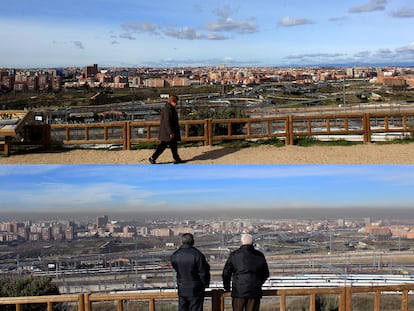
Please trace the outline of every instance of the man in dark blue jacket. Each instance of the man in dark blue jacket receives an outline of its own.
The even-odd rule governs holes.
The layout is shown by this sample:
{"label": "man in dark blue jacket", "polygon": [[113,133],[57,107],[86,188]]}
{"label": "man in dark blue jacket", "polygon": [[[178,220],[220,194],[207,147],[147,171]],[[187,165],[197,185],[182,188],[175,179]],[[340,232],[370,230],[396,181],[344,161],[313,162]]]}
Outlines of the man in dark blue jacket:
{"label": "man in dark blue jacket", "polygon": [[[231,253],[224,266],[222,276],[224,289],[227,291],[231,290],[233,311],[258,311],[260,307],[260,300],[262,296],[262,286],[263,284],[269,276],[269,270],[264,254],[254,248],[253,243],[253,237],[249,234],[243,234],[241,237],[241,245],[239,249]],[[231,280],[233,285],[230,287]]]}
{"label": "man in dark blue jacket", "polygon": [[171,263],[177,274],[177,281],[179,301],[178,306],[178,311],[203,311],[204,295],[205,289],[209,287],[210,281],[210,267],[205,257],[198,249],[194,247],[194,236],[188,232],[182,235],[181,245],[179,249],[174,252],[171,257]]}

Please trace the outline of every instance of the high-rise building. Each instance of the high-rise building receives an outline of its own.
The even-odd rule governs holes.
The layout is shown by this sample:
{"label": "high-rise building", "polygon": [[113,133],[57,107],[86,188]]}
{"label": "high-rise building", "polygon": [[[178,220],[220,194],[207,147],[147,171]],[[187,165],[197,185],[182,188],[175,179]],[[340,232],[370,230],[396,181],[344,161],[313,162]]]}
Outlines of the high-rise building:
{"label": "high-rise building", "polygon": [[91,65],[93,66],[85,66],[84,69],[84,74],[86,78],[91,78],[95,77],[95,76],[98,72],[98,65],[96,64]]}
{"label": "high-rise building", "polygon": [[104,216],[98,216],[96,219],[96,224],[97,228],[102,228],[106,227],[106,226],[108,222],[108,216],[106,215],[102,215]]}

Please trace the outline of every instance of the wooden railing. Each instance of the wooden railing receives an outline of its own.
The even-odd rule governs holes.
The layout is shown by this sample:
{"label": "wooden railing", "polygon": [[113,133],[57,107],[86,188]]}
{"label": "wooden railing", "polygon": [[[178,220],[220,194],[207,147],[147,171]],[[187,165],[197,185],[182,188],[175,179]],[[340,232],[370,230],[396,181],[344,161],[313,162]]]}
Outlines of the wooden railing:
{"label": "wooden railing", "polygon": [[[307,136],[312,137],[316,136],[321,137],[359,135],[364,143],[371,143],[373,134],[385,134],[398,133],[402,135],[412,135],[414,131],[414,112],[392,112],[388,113],[362,113],[344,114],[293,115],[273,117],[231,119],[197,120],[180,120],[182,131],[182,141],[187,142],[201,142],[205,145],[212,145],[218,141],[252,139],[262,139],[277,138],[285,141],[286,146],[294,144],[295,138]],[[159,121],[126,121],[119,122],[92,124],[53,124],[50,128],[51,143],[74,144],[119,144],[125,149],[129,150],[133,144],[157,141],[159,126]]]}
{"label": "wooden railing", "polygon": [[[319,310],[317,303],[317,296],[330,295],[337,297],[337,306],[339,311],[350,311],[354,309],[352,303],[352,295],[363,293],[374,295],[373,311],[381,311],[381,294],[391,293],[400,297],[401,301],[400,308],[392,310],[409,311],[414,311],[414,297],[412,297],[414,289],[414,284],[408,285],[371,286],[354,287],[350,286],[331,288],[292,288],[286,289],[264,290],[263,293],[264,299],[267,297],[278,297],[278,300],[272,299],[270,303],[272,308],[276,309],[277,305],[280,311],[285,311],[289,309],[288,299],[294,297],[302,296],[308,297],[308,303],[306,303],[309,311],[315,311]],[[116,311],[124,311],[126,303],[133,301],[140,301],[146,303],[149,311],[155,311],[157,303],[161,301],[169,301],[175,304],[177,303],[178,294],[175,291],[171,292],[127,292],[105,293],[89,293],[66,295],[18,297],[0,298],[0,305],[15,305],[17,311],[22,310],[22,305],[35,304],[42,304],[46,306],[45,310],[52,311],[55,304],[64,302],[71,303],[75,306],[74,310],[81,311],[87,311],[98,310],[99,303],[108,302],[116,306]],[[206,300],[211,299],[210,307],[206,310],[219,311],[230,310],[228,303],[226,306],[226,299],[230,299],[230,292],[225,292],[219,289],[206,292]]]}
{"label": "wooden railing", "polygon": [[[200,142],[205,145],[212,145],[220,141],[252,139],[269,139],[273,138],[284,140],[286,145],[293,145],[298,137],[315,137],[319,139],[323,138],[330,140],[341,138],[346,139],[357,135],[357,139],[365,143],[370,143],[375,135],[384,135],[395,135],[396,137],[413,136],[414,132],[414,111],[406,112],[347,113],[292,115],[255,118],[200,120],[181,120],[180,123],[183,142]],[[43,146],[47,150],[53,145],[86,145],[90,144],[117,145],[126,150],[130,150],[134,144],[156,142],[158,137],[159,121],[122,121],[120,122],[69,124],[59,124],[45,125],[43,130],[39,130],[38,126],[25,129],[25,136],[30,137],[30,129],[36,130],[42,137],[41,141],[34,142]],[[32,140],[24,138],[22,142],[13,142],[13,144],[30,144]],[[6,152],[9,152],[9,145]]]}

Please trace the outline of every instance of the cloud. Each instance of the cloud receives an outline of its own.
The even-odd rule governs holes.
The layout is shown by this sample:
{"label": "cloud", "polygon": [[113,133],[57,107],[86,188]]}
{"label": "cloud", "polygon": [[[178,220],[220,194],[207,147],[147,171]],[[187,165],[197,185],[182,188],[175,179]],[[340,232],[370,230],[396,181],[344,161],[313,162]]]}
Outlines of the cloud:
{"label": "cloud", "polygon": [[[30,209],[37,208],[41,209],[54,208],[58,206],[62,208],[70,207],[72,209],[81,209],[86,206],[91,207],[134,207],[145,202],[153,197],[153,193],[135,186],[131,185],[112,182],[99,183],[99,182],[79,185],[62,181],[63,182],[53,182],[47,183],[43,182],[37,185],[33,184],[30,186],[25,187],[25,195],[19,197],[14,195],[14,199],[5,201],[4,207],[13,206]],[[8,192],[17,194],[17,190],[14,191],[9,189]],[[62,197],[67,199],[62,201]]]}
{"label": "cloud", "polygon": [[223,19],[226,19],[230,17],[232,12],[233,13],[234,13],[238,11],[240,9],[236,8],[233,8],[228,5],[224,5],[223,7],[214,9],[213,12],[215,15]]}
{"label": "cloud", "polygon": [[388,49],[378,49],[373,55],[376,57],[385,58],[389,58],[393,56],[393,54],[392,50]]}
{"label": "cloud", "polygon": [[354,57],[359,58],[367,58],[371,56],[371,52],[369,51],[361,51],[356,53],[355,52]]}
{"label": "cloud", "polygon": [[184,27],[184,28],[176,30],[177,29],[166,29],[162,32],[167,36],[172,37],[179,39],[195,40],[196,39],[205,39],[206,37],[207,36],[193,29],[186,27]]}
{"label": "cloud", "polygon": [[399,18],[413,18],[414,16],[414,8],[410,7],[404,7],[400,9],[392,12],[391,15],[392,17]]}
{"label": "cloud", "polygon": [[345,65],[354,64],[370,64],[374,65],[383,64],[404,64],[411,65],[414,61],[414,42],[404,46],[396,47],[392,49],[388,48],[382,48],[374,50],[363,50],[352,53],[327,53],[323,52],[307,53],[300,53],[288,55],[282,58],[289,63],[310,65],[311,64],[347,64]]}
{"label": "cloud", "polygon": [[214,9],[213,12],[218,18],[216,21],[206,23],[205,28],[210,31],[215,32],[233,32],[241,34],[247,34],[254,33],[258,31],[258,27],[256,22],[253,18],[251,19],[242,19],[238,20],[231,17],[231,15],[238,11],[238,8],[234,8],[228,5],[224,5],[223,7]]}
{"label": "cloud", "polygon": [[218,32],[224,31],[229,32],[235,32],[241,34],[247,34],[254,33],[258,31],[258,27],[255,21],[253,20],[234,20],[229,17],[224,20],[220,20],[213,22],[211,22],[206,24],[206,28],[211,31]]}
{"label": "cloud", "polygon": [[347,54],[339,53],[308,53],[306,54],[294,54],[287,57],[287,58],[294,59],[300,59],[319,58],[335,58],[344,56]]}
{"label": "cloud", "polygon": [[150,22],[144,21],[146,22],[133,21],[131,22],[127,22],[121,25],[121,26],[124,30],[133,32],[134,33],[149,33],[155,35],[160,35],[160,32],[161,26],[157,24]]}
{"label": "cloud", "polygon": [[359,6],[352,7],[349,11],[351,13],[362,13],[367,12],[380,11],[385,10],[386,0],[371,0],[369,3]]}
{"label": "cloud", "polygon": [[80,49],[85,49],[83,43],[80,41],[73,41],[73,43],[75,47],[75,48]]}
{"label": "cloud", "polygon": [[[208,22],[202,27],[165,27],[161,25],[150,22],[130,21],[122,24],[121,28],[129,32],[136,33],[146,33],[158,36],[162,35],[182,40],[226,40],[232,38],[232,36],[226,33],[249,34],[254,33],[258,31],[258,27],[256,21],[253,19],[242,19],[238,20],[230,17],[237,9],[226,5],[224,6],[213,10],[213,12],[218,18],[217,20]],[[126,39],[132,39],[124,34],[123,35]],[[195,9],[199,11],[202,9],[196,6]]]}
{"label": "cloud", "polygon": [[412,44],[405,46],[395,49],[396,53],[409,56],[414,56],[414,43],[410,43]]}
{"label": "cloud", "polygon": [[334,22],[340,24],[341,24],[347,20],[349,19],[345,16],[340,16],[342,17],[335,17],[329,18],[330,23],[331,22]]}
{"label": "cloud", "polygon": [[128,33],[123,33],[122,35],[121,33],[119,37],[124,39],[133,40],[137,39],[130,34]]}
{"label": "cloud", "polygon": [[210,40],[226,40],[230,38],[229,36],[226,36],[215,32],[211,32],[207,34],[207,39]]}
{"label": "cloud", "polygon": [[278,23],[279,26],[284,27],[298,26],[301,25],[311,24],[315,23],[311,20],[304,18],[296,18],[298,19],[291,18],[287,16],[288,17],[285,17],[281,20]]}
{"label": "cloud", "polygon": [[251,66],[256,65],[254,66],[260,65],[260,61],[256,60],[250,60],[242,61],[236,60],[231,57],[226,57],[224,58],[198,59],[164,59],[157,62],[149,62],[146,64],[155,67],[161,67],[165,66],[168,67],[191,66],[202,66],[208,64],[211,66],[217,66],[224,63],[231,66]]}

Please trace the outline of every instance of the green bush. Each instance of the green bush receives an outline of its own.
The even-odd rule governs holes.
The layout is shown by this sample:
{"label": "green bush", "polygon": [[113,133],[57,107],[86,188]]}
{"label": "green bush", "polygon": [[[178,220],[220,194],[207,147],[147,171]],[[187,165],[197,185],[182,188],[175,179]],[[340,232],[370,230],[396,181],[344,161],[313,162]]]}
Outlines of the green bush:
{"label": "green bush", "polygon": [[[10,297],[33,296],[54,295],[59,294],[58,288],[51,283],[51,278],[45,277],[21,276],[4,276],[0,278],[0,297]],[[39,304],[26,304],[22,306],[22,311],[30,311],[45,310],[45,305]],[[15,306],[5,305],[0,305],[0,311],[4,311],[15,310]]]}

